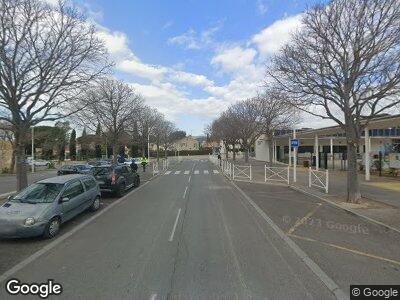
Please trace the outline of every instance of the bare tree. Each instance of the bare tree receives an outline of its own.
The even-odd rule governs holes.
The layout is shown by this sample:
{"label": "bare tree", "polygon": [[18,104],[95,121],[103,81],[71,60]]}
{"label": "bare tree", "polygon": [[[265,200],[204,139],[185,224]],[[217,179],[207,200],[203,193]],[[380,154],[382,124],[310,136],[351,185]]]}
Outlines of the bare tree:
{"label": "bare tree", "polygon": [[249,158],[249,152],[251,147],[260,136],[265,132],[266,124],[263,118],[267,115],[264,111],[266,107],[264,103],[257,98],[251,98],[237,103],[228,108],[227,112],[229,116],[230,120],[234,125],[232,126],[235,128],[236,134],[244,152],[245,162],[248,162]]}
{"label": "bare tree", "polygon": [[95,132],[100,124],[108,143],[112,145],[114,157],[117,153],[120,145],[120,140],[129,129],[137,120],[137,118],[144,106],[142,97],[133,90],[128,84],[112,79],[105,78],[101,80],[80,97],[80,101],[85,108],[75,114],[74,118],[81,124],[87,127],[90,131]]}
{"label": "bare tree", "polygon": [[348,201],[357,202],[361,197],[357,172],[356,153],[362,131],[371,119],[400,103],[400,24],[400,6],[398,0],[334,0],[327,6],[318,6],[306,12],[300,32],[296,33],[290,43],[283,47],[280,54],[273,59],[273,65],[268,74],[274,78],[279,88],[287,92],[295,106],[322,118],[334,120],[346,133],[348,158],[348,172],[347,177]]}
{"label": "bare tree", "polygon": [[159,116],[154,126],[151,138],[152,142],[156,145],[157,159],[158,162],[160,159],[160,146],[162,146],[163,138],[165,133],[164,131],[168,128],[169,122],[165,119],[163,114],[159,113],[158,114]]}
{"label": "bare tree", "polygon": [[134,124],[134,131],[133,129],[134,135],[138,140],[142,148],[142,154],[143,156],[147,155],[145,150],[148,145],[147,145],[150,141],[154,141],[155,131],[158,127],[157,126],[163,119],[163,115],[156,109],[145,106],[138,114],[137,118]]}
{"label": "bare tree", "polygon": [[95,28],[87,23],[82,15],[75,9],[61,2],[56,6],[49,7],[44,1],[34,0],[0,0],[0,120],[10,124],[15,140],[13,144],[17,162],[17,190],[23,189],[27,184],[27,177],[24,151],[28,132],[30,128],[44,121],[53,121],[63,117],[63,107],[71,105],[76,97],[89,82],[107,70],[106,52],[102,42],[97,38]]}
{"label": "bare tree", "polygon": [[232,146],[233,154],[233,161],[236,157],[236,151],[235,147],[239,142],[239,138],[235,121],[231,111],[224,111],[218,119],[214,120],[210,126],[210,135],[212,139],[218,141],[222,141],[225,149],[225,156],[227,160],[229,155],[230,146]]}
{"label": "bare tree", "polygon": [[170,149],[173,145],[176,140],[175,139],[173,134],[176,130],[176,129],[175,125],[171,122],[169,121],[165,121],[165,122],[161,129],[161,143],[163,147],[164,151],[164,157],[167,158],[167,154]]}
{"label": "bare tree", "polygon": [[[275,89],[267,87],[266,91],[264,93],[257,96],[257,101],[259,101],[262,108],[263,115],[262,118],[262,122],[264,125],[264,133],[267,137],[269,141],[273,140],[273,136],[276,131],[281,130],[285,130],[292,129],[299,120],[298,110],[294,107],[287,101],[288,97],[285,93],[280,90]],[[272,166],[272,158],[273,144],[270,142],[269,145],[269,162]]]}

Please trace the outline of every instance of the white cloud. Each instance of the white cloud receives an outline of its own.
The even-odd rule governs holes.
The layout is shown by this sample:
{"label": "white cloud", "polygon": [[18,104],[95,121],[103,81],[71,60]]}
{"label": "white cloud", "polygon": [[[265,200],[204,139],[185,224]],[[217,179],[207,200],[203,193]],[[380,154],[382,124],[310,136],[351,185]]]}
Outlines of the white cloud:
{"label": "white cloud", "polygon": [[174,23],[173,21],[169,21],[167,22],[163,25],[162,29],[165,30],[171,27]]}
{"label": "white cloud", "polygon": [[196,50],[204,48],[214,44],[213,35],[220,30],[222,26],[221,20],[217,25],[209,28],[199,33],[192,29],[190,29],[186,32],[180,35],[169,38],[167,42],[170,45],[176,45],[184,47],[186,49]]}
{"label": "white cloud", "polygon": [[271,25],[267,27],[259,33],[253,36],[252,41],[258,48],[260,55],[263,57],[277,53],[284,44],[290,40],[291,33],[300,28],[302,15],[300,14],[294,16],[285,18],[277,21]]}
{"label": "white cloud", "polygon": [[175,81],[189,84],[195,86],[203,86],[205,87],[214,85],[213,81],[209,80],[206,76],[202,75],[199,75],[191,73],[180,71],[173,71],[171,75],[171,79]]}
{"label": "white cloud", "polygon": [[243,68],[247,68],[253,65],[254,60],[257,54],[257,51],[251,48],[243,48],[239,46],[235,46],[227,49],[220,50],[218,54],[212,58],[211,63],[213,65],[219,66],[223,72],[228,73],[232,73],[243,70]]}
{"label": "white cloud", "polygon": [[136,59],[132,59],[128,60],[124,60],[118,63],[117,63],[116,67],[118,70],[126,72],[136,76],[153,80],[161,80],[163,77],[168,71],[168,69],[164,67],[145,64]]}
{"label": "white cloud", "polygon": [[256,6],[257,4],[257,10],[260,15],[263,15],[267,13],[268,9],[267,5],[265,4],[263,0],[257,0]]}
{"label": "white cloud", "polygon": [[189,29],[188,31],[180,35],[168,39],[168,44],[173,45],[177,45],[185,47],[187,49],[200,49],[200,45],[197,40],[196,33],[193,29]]}
{"label": "white cloud", "polygon": [[103,28],[102,29],[102,30],[98,32],[98,37],[102,40],[104,41],[105,46],[110,54],[115,57],[118,56],[129,56],[133,54],[129,48],[128,41],[129,43],[128,37],[123,33],[115,31],[116,32],[112,32]]}

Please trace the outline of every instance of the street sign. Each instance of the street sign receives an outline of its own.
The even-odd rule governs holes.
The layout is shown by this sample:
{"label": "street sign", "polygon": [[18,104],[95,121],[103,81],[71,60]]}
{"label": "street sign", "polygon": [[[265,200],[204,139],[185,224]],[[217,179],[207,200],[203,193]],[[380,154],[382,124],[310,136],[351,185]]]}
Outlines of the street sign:
{"label": "street sign", "polygon": [[300,145],[300,143],[298,139],[292,139],[291,142],[291,147],[296,148],[298,148]]}

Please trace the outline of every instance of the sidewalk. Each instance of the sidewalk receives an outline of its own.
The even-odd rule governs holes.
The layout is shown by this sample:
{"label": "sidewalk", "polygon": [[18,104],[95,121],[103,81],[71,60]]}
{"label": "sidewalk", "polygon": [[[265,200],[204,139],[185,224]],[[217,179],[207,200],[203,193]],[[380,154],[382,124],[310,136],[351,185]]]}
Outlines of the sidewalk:
{"label": "sidewalk", "polygon": [[[367,182],[362,174],[359,173],[361,194],[363,198],[360,204],[353,204],[345,202],[347,190],[347,175],[345,171],[329,170],[329,194],[326,194],[322,189],[315,187],[308,188],[308,174],[309,170],[301,166],[297,166],[297,182],[293,183],[293,168],[290,168],[290,184],[291,186],[325,199],[342,208],[354,213],[356,213],[400,230],[400,181],[395,179],[385,177],[371,176],[371,181]],[[265,182],[265,162],[251,159],[246,164],[243,159],[238,159],[233,163],[240,166],[252,165],[252,182]],[[274,167],[288,167],[284,164],[275,164]],[[281,184],[288,184],[282,181]],[[232,163],[232,159],[228,160]]]}

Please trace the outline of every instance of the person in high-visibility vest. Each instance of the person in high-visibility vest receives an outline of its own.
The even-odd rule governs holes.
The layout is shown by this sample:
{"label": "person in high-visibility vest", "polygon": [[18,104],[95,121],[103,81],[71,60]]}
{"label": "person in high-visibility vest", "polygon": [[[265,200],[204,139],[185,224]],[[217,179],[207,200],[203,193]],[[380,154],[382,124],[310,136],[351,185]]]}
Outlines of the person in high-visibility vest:
{"label": "person in high-visibility vest", "polygon": [[144,155],[141,159],[141,164],[143,168],[143,172],[147,171],[146,170],[146,167],[148,163],[148,160]]}

